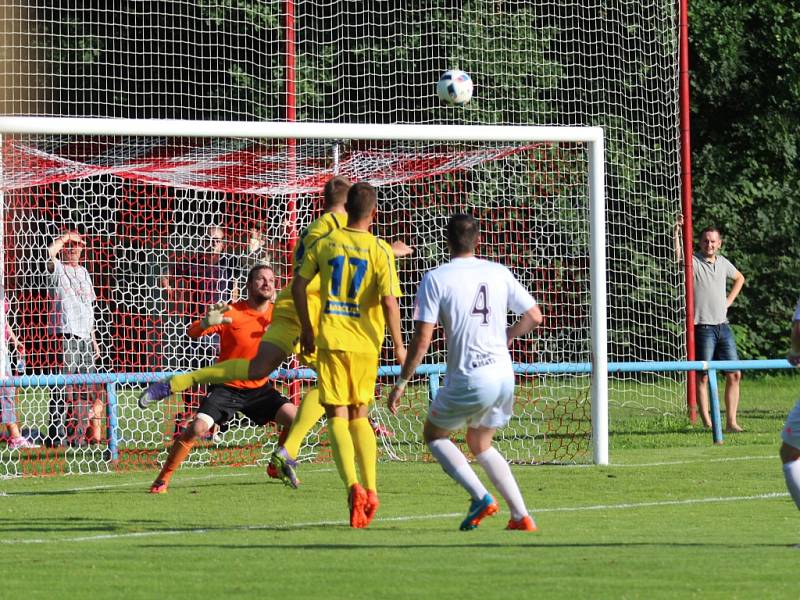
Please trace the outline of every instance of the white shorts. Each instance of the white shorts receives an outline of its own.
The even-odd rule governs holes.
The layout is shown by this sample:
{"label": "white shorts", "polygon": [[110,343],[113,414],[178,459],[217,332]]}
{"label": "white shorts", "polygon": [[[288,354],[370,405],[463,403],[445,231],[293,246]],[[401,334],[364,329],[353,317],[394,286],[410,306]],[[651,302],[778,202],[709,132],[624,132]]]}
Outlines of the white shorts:
{"label": "white shorts", "polygon": [[789,413],[785,424],[781,432],[782,440],[787,444],[796,448],[800,449],[800,401],[798,401]]}
{"label": "white shorts", "polygon": [[473,379],[468,382],[447,383],[438,392],[429,409],[428,418],[432,424],[439,428],[454,431],[460,429],[465,425],[471,428],[476,428],[480,426],[491,428],[500,428],[508,424],[513,412],[515,382],[513,373],[507,376],[494,377],[490,379]]}

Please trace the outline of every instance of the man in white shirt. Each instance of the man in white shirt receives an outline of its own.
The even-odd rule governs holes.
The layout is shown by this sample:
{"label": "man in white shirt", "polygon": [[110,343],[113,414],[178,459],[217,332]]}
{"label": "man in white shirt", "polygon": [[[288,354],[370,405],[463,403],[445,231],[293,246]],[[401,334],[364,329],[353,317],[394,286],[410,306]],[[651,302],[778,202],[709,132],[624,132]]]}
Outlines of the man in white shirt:
{"label": "man in white shirt", "polygon": [[[467,425],[466,439],[471,452],[510,507],[511,516],[506,529],[536,531],[536,525],[528,513],[520,491],[507,462],[492,444],[495,429],[508,425],[513,409],[515,379],[508,346],[514,338],[527,334],[541,323],[542,316],[535,300],[506,267],[474,256],[479,237],[479,224],[470,215],[452,216],[447,226],[447,239],[451,254],[451,261],[427,273],[422,280],[415,303],[415,331],[399,377],[389,395],[388,406],[394,414],[406,385],[427,352],[437,321],[444,327],[448,347],[447,376],[445,383],[430,406],[423,433],[431,452],[446,472],[470,493],[471,505],[459,529],[468,530],[476,528],[482,519],[497,512],[499,507],[470,466],[466,457],[450,439],[451,432]],[[510,327],[506,326],[508,309],[522,317]]]}
{"label": "man in white shirt", "polygon": [[[80,234],[70,231],[56,238],[48,248],[49,260],[47,264],[56,298],[56,330],[61,339],[62,359],[62,372],[68,374],[96,372],[95,362],[101,355],[95,332],[94,309],[96,297],[91,275],[80,263],[85,244]],[[103,405],[94,390],[78,391],[74,386],[66,386],[66,393],[71,396],[70,411],[66,407],[65,390],[57,389],[52,392],[49,407],[49,424],[46,444],[51,447],[62,446],[66,440],[75,447],[87,443],[100,443],[102,435],[100,429]]]}

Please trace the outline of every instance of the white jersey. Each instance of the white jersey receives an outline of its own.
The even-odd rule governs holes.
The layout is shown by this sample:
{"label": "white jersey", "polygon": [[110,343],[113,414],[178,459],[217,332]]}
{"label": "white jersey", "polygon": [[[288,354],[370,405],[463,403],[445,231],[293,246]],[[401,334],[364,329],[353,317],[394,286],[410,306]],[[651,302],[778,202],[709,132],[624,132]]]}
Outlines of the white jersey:
{"label": "white jersey", "polygon": [[56,291],[58,304],[56,311],[58,321],[57,326],[60,333],[73,335],[85,339],[89,339],[94,328],[94,304],[96,297],[92,280],[88,271],[82,266],[65,265],[59,259],[54,259],[54,270],[52,276],[53,285]]}
{"label": "white jersey", "polygon": [[457,258],[427,273],[423,278],[416,298],[414,320],[429,323],[441,323],[445,330],[448,349],[447,369],[449,382],[490,374],[495,377],[513,372],[507,345],[506,332],[508,310],[520,315],[535,306],[536,301],[506,267],[497,263],[473,257]]}

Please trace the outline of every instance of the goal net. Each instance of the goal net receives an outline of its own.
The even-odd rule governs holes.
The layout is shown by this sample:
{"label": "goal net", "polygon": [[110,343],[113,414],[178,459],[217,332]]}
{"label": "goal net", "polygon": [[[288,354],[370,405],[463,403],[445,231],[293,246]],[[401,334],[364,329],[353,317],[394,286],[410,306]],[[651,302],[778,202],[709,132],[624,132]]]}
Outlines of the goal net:
{"label": "goal net", "polygon": [[[74,8],[15,0],[2,4],[0,114],[23,116],[363,124],[600,126],[606,139],[606,234],[609,361],[677,360],[684,357],[683,273],[672,257],[672,231],[679,205],[677,4],[669,0],[625,0],[606,6],[591,0],[430,1],[422,9],[401,3],[321,2],[317,0],[230,3],[173,1],[120,8],[102,3]],[[499,248],[490,250],[520,273],[526,268],[543,282],[534,290],[543,302],[567,302],[547,317],[564,328],[551,341],[539,340],[533,360],[559,360],[549,346],[579,351],[585,343],[586,288],[585,231],[564,237],[531,216],[537,208],[515,205],[512,196],[525,177],[532,188],[558,185],[572,163],[570,145],[497,145],[496,156],[470,144],[454,153],[444,144],[398,149],[397,156],[387,156],[388,146],[343,141],[336,151],[328,141],[287,144],[234,140],[167,139],[158,131],[137,138],[18,136],[3,141],[5,262],[3,274],[8,297],[8,319],[29,352],[25,376],[62,377],[49,361],[60,351],[52,335],[52,294],[47,286],[47,243],[64,228],[75,226],[86,237],[85,265],[94,279],[100,354],[96,370],[105,375],[135,373],[144,377],[206,361],[214,348],[182,348],[179,339],[186,321],[215,290],[194,293],[219,223],[235,272],[250,264],[250,226],[259,224],[273,264],[283,271],[293,235],[318,211],[318,189],[327,174],[352,165],[354,176],[379,182],[383,199],[397,204],[382,213],[380,228],[385,235],[436,234],[445,210],[408,225],[402,203],[429,192],[446,200],[467,192]],[[682,374],[614,374],[609,384],[611,420],[630,414],[649,429],[686,410]],[[587,412],[543,410],[562,430],[518,460],[585,460],[590,442],[566,442]],[[470,104],[456,110],[437,101],[434,83],[447,68],[465,69],[476,84]],[[33,434],[45,426],[34,415],[49,399],[46,389],[17,385],[16,420]],[[141,465],[157,463],[180,418],[167,414],[136,456]],[[433,235],[403,267],[409,295],[422,271],[435,262]],[[55,471],[105,468],[101,452],[93,458],[59,454],[49,461]],[[45,461],[21,461],[0,442],[1,467],[10,473],[40,470]],[[126,397],[139,382],[114,391],[99,383],[102,410]],[[418,456],[400,442],[413,426],[398,424],[392,451],[399,457]],[[509,169],[507,163],[538,161],[552,158],[553,169]],[[270,179],[282,164],[291,171],[292,185],[280,188],[280,178]],[[174,276],[168,292],[159,276],[170,269],[191,274]],[[193,462],[224,461],[216,454],[197,451]],[[50,388],[66,387],[65,380],[52,378]],[[570,218],[586,224],[577,207]],[[488,175],[497,168],[505,179]],[[241,453],[223,459],[235,463]],[[543,426],[529,426],[538,436]]]}
{"label": "goal net", "polygon": [[[405,298],[401,301],[404,335],[411,337],[414,294],[424,272],[448,260],[443,228],[450,214],[467,211],[478,217],[484,227],[479,255],[505,263],[540,301],[548,320],[537,335],[516,341],[511,354],[520,367],[514,420],[499,441],[509,459],[522,462],[584,461],[590,455],[593,431],[589,376],[569,372],[533,373],[534,364],[588,363],[591,355],[590,248],[590,177],[588,144],[576,142],[471,142],[466,127],[464,142],[390,139],[393,128],[386,126],[386,140],[277,139],[11,135],[3,140],[4,246],[9,325],[24,332],[24,357],[9,343],[10,356],[25,359],[24,376],[13,379],[16,411],[30,438],[46,448],[27,450],[8,466],[23,470],[151,466],[157,463],[196,410],[203,390],[187,393],[144,411],[135,405],[139,390],[158,375],[211,364],[218,350],[215,337],[193,341],[186,334],[189,323],[202,317],[207,305],[238,297],[248,268],[258,263],[273,266],[281,286],[288,282],[291,249],[298,232],[320,215],[321,186],[333,173],[377,185],[381,199],[375,232],[386,239],[405,241],[415,252],[397,262]],[[427,458],[420,434],[429,399],[444,374],[445,341],[438,329],[425,368],[413,382],[397,418],[383,408],[385,387],[394,379],[392,364],[385,362],[371,415],[387,456],[408,461]],[[47,246],[73,231],[86,245],[77,262],[90,273],[96,302],[94,328],[100,355],[90,364],[70,365],[70,338],[56,323],[70,293],[86,293],[81,281],[70,281],[70,290],[50,272],[54,257]],[[265,461],[275,446],[276,433],[238,418],[195,450],[189,462],[237,464]],[[275,380],[285,395],[297,401],[314,381],[314,374],[289,362]],[[324,420],[311,434],[300,458],[325,457]],[[68,248],[54,258],[69,264]]]}

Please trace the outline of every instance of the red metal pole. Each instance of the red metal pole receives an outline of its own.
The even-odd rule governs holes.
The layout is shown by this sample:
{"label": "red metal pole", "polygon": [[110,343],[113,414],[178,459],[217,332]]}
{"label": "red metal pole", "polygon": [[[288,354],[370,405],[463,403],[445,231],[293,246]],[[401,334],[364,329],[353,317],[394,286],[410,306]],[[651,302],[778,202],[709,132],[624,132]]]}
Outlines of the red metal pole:
{"label": "red metal pole", "polygon": [[[297,101],[296,94],[296,40],[295,17],[295,0],[286,0],[285,6],[286,12],[285,30],[286,34],[285,60],[286,66],[286,121],[295,122],[297,117],[296,108]],[[296,195],[290,191],[287,201],[286,227],[287,261],[290,269],[292,262],[293,252],[298,236]],[[296,180],[296,139],[287,139],[287,185],[291,186]],[[302,397],[302,388],[300,380],[294,379],[289,385],[289,397],[295,405],[299,405]],[[299,365],[296,358],[292,358],[291,366],[296,369]],[[290,283],[291,272],[287,284]]]}
{"label": "red metal pole", "polygon": [[[679,85],[680,107],[681,169],[682,181],[681,193],[682,197],[684,262],[686,297],[686,327],[687,359],[691,361],[695,359],[694,314],[694,293],[692,260],[693,244],[690,124],[690,91],[688,45],[688,0],[679,0],[679,18],[680,78]],[[690,370],[687,374],[687,388],[686,392],[688,413],[692,425],[697,419],[696,386],[696,373]]]}

